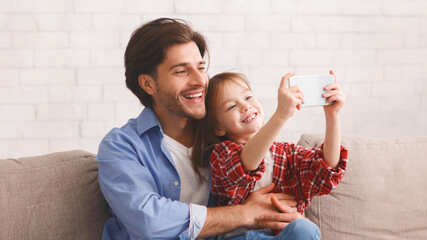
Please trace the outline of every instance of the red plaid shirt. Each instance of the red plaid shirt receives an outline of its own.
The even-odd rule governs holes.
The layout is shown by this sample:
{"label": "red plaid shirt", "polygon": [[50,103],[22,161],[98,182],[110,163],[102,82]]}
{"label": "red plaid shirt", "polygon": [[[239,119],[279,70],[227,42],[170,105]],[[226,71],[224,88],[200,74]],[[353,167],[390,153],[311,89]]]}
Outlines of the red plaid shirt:
{"label": "red plaid shirt", "polygon": [[[312,197],[330,193],[337,185],[344,175],[347,163],[348,150],[341,146],[340,159],[337,168],[333,169],[326,164],[323,160],[323,152],[322,147],[310,149],[287,143],[280,143],[274,142],[270,149],[274,160],[273,169],[273,182],[275,185],[273,192],[279,193],[283,193],[295,196],[298,206],[298,211],[303,212],[312,201]],[[256,181],[260,179],[265,170],[264,159],[256,170],[249,172],[245,172],[241,164],[240,155],[243,145],[239,145],[231,141],[227,140],[215,146],[210,158],[210,162],[212,167],[212,191],[221,206],[241,204],[248,197],[249,193],[253,191]]]}

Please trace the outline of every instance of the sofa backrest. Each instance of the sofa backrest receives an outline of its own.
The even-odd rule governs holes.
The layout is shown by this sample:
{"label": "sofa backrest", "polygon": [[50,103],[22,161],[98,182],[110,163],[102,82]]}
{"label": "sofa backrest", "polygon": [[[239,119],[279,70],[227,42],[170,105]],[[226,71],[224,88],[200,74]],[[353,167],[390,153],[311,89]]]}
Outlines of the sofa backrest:
{"label": "sofa backrest", "polygon": [[0,239],[100,239],[104,224],[110,215],[108,211],[108,206],[99,187],[97,164],[94,154],[79,150],[75,150],[39,156],[16,159],[0,159]]}
{"label": "sofa backrest", "polygon": [[[401,138],[377,138],[343,137],[342,144],[349,150],[349,160],[346,174],[335,190],[329,195],[316,197],[306,212],[306,216],[320,227],[322,234],[322,239],[333,240],[384,239],[391,240],[412,239],[427,239],[427,137]],[[319,147],[323,139],[322,135],[306,135],[302,136],[298,144],[307,147]]]}

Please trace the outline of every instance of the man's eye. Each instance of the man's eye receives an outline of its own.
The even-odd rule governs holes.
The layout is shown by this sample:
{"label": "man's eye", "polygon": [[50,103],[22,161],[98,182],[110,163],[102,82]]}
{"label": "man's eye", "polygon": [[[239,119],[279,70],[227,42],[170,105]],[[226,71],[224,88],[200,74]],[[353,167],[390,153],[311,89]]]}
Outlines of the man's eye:
{"label": "man's eye", "polygon": [[177,71],[176,74],[184,74],[185,72],[185,70],[180,70],[182,71]]}
{"label": "man's eye", "polygon": [[205,67],[203,66],[201,67],[197,68],[200,70],[205,70]]}

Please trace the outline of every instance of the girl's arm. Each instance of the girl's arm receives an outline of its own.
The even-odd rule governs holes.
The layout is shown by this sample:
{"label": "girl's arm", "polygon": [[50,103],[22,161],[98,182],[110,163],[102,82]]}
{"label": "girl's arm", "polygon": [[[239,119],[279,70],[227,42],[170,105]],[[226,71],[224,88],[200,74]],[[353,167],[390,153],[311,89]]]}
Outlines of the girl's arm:
{"label": "girl's arm", "polygon": [[325,162],[332,168],[336,168],[338,164],[340,158],[341,146],[340,121],[339,117],[334,118],[330,118],[326,116],[326,126],[325,137],[323,147],[323,153]]}
{"label": "girl's arm", "polygon": [[256,170],[261,162],[264,158],[269,150],[273,142],[287,119],[283,119],[278,116],[275,112],[270,120],[259,130],[257,134],[250,139],[243,147],[240,156],[244,170],[248,172],[251,171]]}
{"label": "girl's arm", "polygon": [[323,147],[324,160],[330,167],[335,168],[337,167],[340,158],[341,142],[340,123],[339,112],[345,101],[345,96],[339,86],[335,75],[331,69],[330,73],[335,77],[335,83],[329,85],[325,87],[325,90],[331,90],[323,95],[326,97],[328,103],[334,102],[332,104],[324,106],[325,117],[326,123],[326,129],[324,142]]}
{"label": "girl's arm", "polygon": [[297,86],[288,88],[288,84],[289,78],[295,75],[294,73],[287,73],[282,79],[279,87],[278,96],[278,105],[276,110],[272,117],[244,146],[240,155],[240,156],[244,170],[249,172],[257,169],[282,127],[286,121],[293,115],[296,108],[299,110],[301,106],[304,102],[302,93]]}

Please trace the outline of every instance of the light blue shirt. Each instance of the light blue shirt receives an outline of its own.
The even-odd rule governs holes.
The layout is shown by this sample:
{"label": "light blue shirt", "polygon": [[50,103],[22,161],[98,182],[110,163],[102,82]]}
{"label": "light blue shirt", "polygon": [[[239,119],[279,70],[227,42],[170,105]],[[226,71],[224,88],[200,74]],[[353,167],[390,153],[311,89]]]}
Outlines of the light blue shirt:
{"label": "light blue shirt", "polygon": [[106,222],[103,233],[103,240],[116,239],[195,239],[200,232],[206,219],[207,208],[204,206],[179,202],[181,185],[179,176],[169,152],[163,142],[163,132],[159,122],[151,108],[145,108],[136,119],[131,119],[122,128],[115,128],[106,135],[100,144],[97,158],[99,170],[99,180],[102,191],[108,203],[113,216]]}

